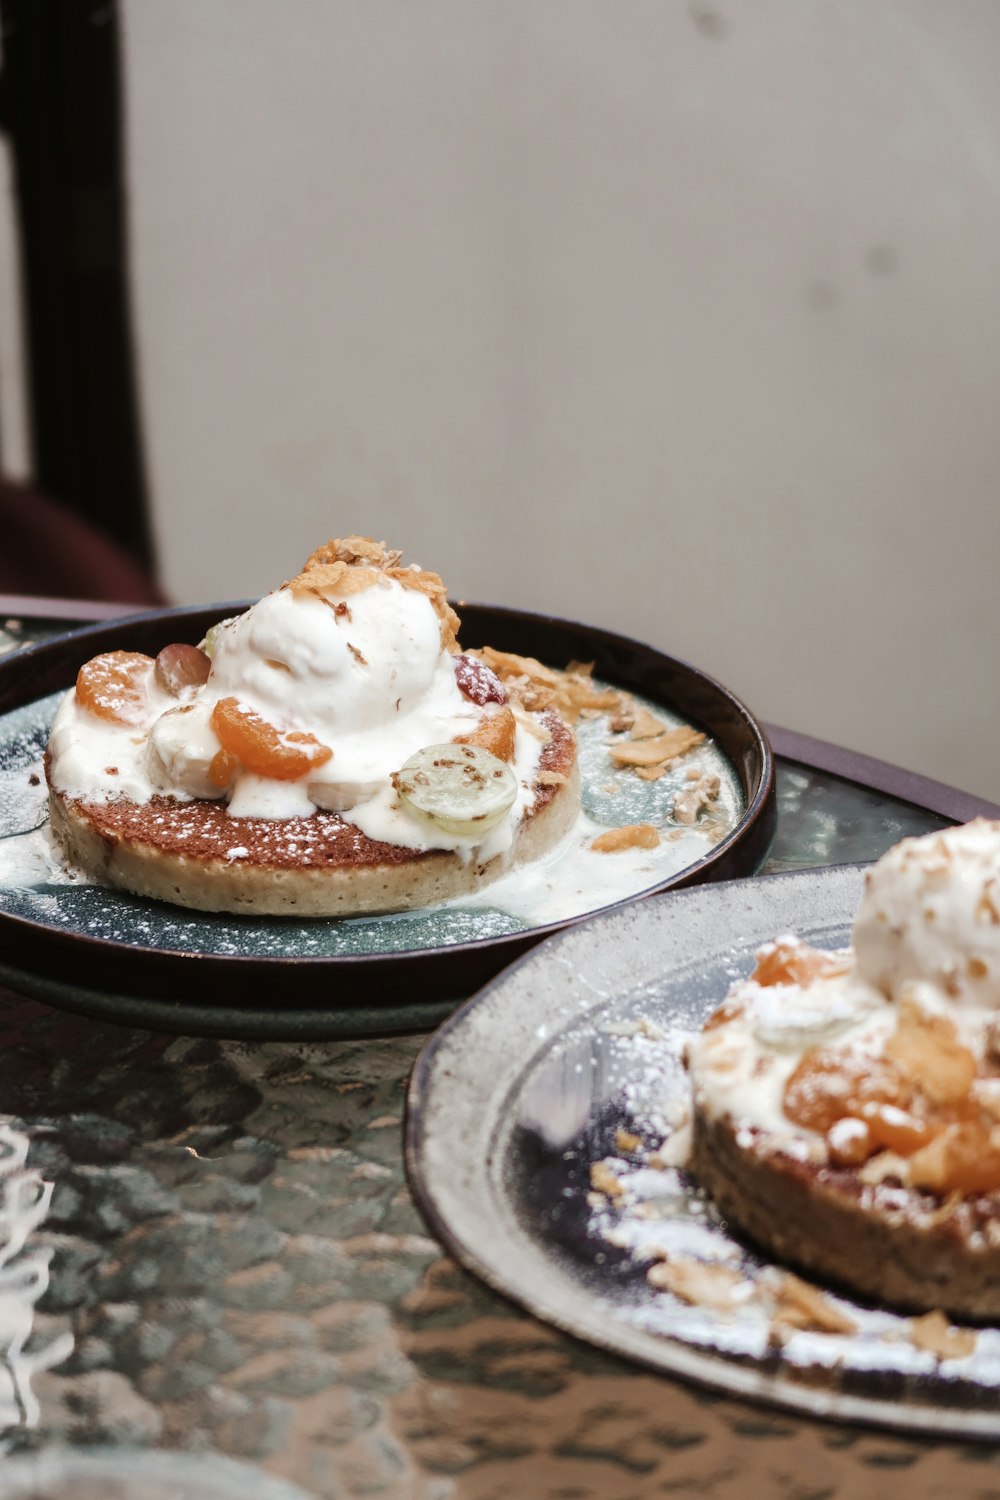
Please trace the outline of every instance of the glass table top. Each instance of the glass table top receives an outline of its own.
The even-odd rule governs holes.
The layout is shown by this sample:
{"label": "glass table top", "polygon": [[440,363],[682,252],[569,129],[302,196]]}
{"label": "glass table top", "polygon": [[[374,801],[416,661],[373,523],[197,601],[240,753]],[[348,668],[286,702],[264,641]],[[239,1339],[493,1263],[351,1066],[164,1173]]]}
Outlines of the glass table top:
{"label": "glass table top", "polygon": [[[0,1362],[1,1496],[125,1494],[352,1497],[401,1496],[433,1500],[541,1495],[618,1500],[653,1494],[875,1496],[900,1478],[911,1500],[951,1493],[1000,1493],[1000,1420],[996,1446],[914,1438],[790,1417],[656,1375],[590,1348],[519,1312],[458,1267],[429,1233],[412,1202],[402,1166],[405,1083],[424,1036],[319,1043],[233,1042],[154,1034],[66,1015],[0,989],[0,1321],[4,1353]],[[778,759],[778,831],[765,871],[871,860],[903,836],[944,826],[949,818],[803,763]]]}

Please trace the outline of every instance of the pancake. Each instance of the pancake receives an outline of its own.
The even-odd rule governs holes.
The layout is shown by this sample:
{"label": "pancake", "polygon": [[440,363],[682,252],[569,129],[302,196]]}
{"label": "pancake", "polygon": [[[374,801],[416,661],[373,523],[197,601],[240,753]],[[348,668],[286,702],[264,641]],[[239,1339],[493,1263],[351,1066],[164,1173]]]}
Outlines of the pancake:
{"label": "pancake", "polygon": [[734,983],[724,1003],[685,1047],[693,1094],[692,1169],[728,1223],[784,1261],[863,1295],[907,1310],[936,1311],[976,1321],[1000,1320],[1000,831],[1000,824],[979,821],[901,842],[868,871],[850,948],[829,953],[787,934],[760,949],[753,974]]}
{"label": "pancake", "polygon": [[275,819],[231,817],[222,801],[182,801],[160,794],[141,804],[124,797],[95,801],[66,795],[50,783],[49,800],[52,830],[72,862],[106,883],[140,895],[199,910],[268,915],[337,917],[415,909],[470,893],[498,878],[515,864],[538,859],[563,838],[579,812],[579,772],[574,734],[552,711],[539,717],[549,738],[540,750],[532,798],[508,849],[488,859],[440,849],[419,850],[372,839],[338,813],[318,810],[308,816]]}
{"label": "pancake", "polygon": [[366,537],[331,539],[311,555],[300,573],[241,613],[212,626],[201,645],[173,642],[154,658],[129,650],[108,651],[84,663],[53,721],[46,756],[52,830],[72,862],[111,885],[194,909],[275,915],[342,916],[419,908],[475,891],[520,861],[537,859],[564,836],[580,810],[575,735],[555,706],[527,706],[481,658],[461,652],[459,623],[439,575],[402,563],[400,553]]}
{"label": "pancake", "polygon": [[866,1297],[909,1311],[942,1311],[974,1321],[995,1321],[1000,1315],[1000,1193],[942,1197],[908,1186],[890,1169],[880,1182],[871,1171],[804,1159],[792,1137],[782,1149],[765,1131],[694,1108],[691,1169],[727,1221],[781,1261]]}

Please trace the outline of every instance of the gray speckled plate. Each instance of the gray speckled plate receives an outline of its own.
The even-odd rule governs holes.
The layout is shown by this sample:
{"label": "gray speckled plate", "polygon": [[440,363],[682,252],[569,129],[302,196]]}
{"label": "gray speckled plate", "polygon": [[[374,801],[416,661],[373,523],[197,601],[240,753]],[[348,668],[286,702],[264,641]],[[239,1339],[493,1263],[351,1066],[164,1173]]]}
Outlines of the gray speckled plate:
{"label": "gray speckled plate", "polygon": [[[1000,1329],[979,1329],[972,1354],[940,1361],[911,1342],[908,1318],[837,1295],[833,1303],[857,1325],[850,1335],[800,1332],[775,1343],[763,1290],[769,1275],[766,1260],[732,1236],[687,1173],[642,1167],[643,1151],[622,1158],[621,1128],[655,1148],[687,1101],[687,1082],[679,1059],[683,1038],[704,1021],[737,975],[749,972],[757,945],[790,930],[824,946],[844,945],[860,894],[863,866],[846,866],[714,885],[637,904],[553,938],[514,965],[443,1026],[419,1057],[410,1085],[406,1150],[410,1184],[430,1225],[464,1266],[547,1322],[619,1354],[729,1392],[829,1418],[996,1441],[1000,1434]],[[650,1287],[645,1273],[658,1248],[725,1263],[762,1291],[724,1316]],[[626,1190],[620,1201],[591,1192],[590,1165],[608,1158]]]}
{"label": "gray speckled plate", "polygon": [[672,805],[684,768],[655,783],[624,777],[610,768],[601,724],[582,722],[579,736],[585,812],[604,827],[647,820],[664,826],[666,834],[647,871],[628,887],[609,883],[623,856],[615,856],[584,889],[577,909],[546,918],[520,900],[530,875],[539,876],[545,860],[504,877],[516,886],[501,899],[499,882],[472,899],[418,912],[342,921],[265,919],[193,912],[65,878],[45,851],[46,797],[40,762],[53,709],[82,662],[101,651],[121,647],[154,653],[172,640],[198,641],[211,623],[243,606],[219,605],[207,609],[165,611],[83,630],[6,658],[0,669],[0,982],[57,1006],[148,1027],[236,1037],[324,1037],[427,1028],[538,938],[587,912],[670,887],[754,871],[766,855],[775,821],[773,762],[765,735],[741,703],[706,675],[651,648],[602,630],[515,611],[462,604],[462,642],[535,655],[561,666],[573,659],[595,662],[595,674],[655,705],[667,722],[691,722],[710,735],[705,768],[721,773],[725,817],[715,834],[671,825]]}

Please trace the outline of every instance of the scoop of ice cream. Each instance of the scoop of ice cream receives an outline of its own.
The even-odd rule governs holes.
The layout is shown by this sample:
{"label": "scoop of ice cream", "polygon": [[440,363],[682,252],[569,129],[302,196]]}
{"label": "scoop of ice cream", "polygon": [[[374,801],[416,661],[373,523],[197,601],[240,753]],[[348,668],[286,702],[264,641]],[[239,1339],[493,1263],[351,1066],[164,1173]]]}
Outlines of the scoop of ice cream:
{"label": "scoop of ice cream", "polygon": [[[71,693],[58,714],[50,743],[54,783],[74,795],[126,796],[142,804],[160,792],[183,799],[225,798],[230,816],[275,819],[306,817],[316,808],[341,812],[374,841],[417,847],[471,847],[475,837],[421,822],[397,797],[391,778],[422,748],[468,741],[504,691],[489,672],[457,654],[457,620],[438,575],[401,563],[399,554],[365,537],[328,541],[311,556],[300,574],[237,617],[220,622],[209,631],[204,651],[175,643],[156,660],[96,658],[86,686],[97,707]],[[513,771],[518,787],[518,812],[528,805],[540,742],[522,734],[514,726]],[[513,810],[502,827],[486,830],[497,849],[512,836]],[[119,697],[131,706],[127,722],[117,707]]]}
{"label": "scoop of ice cream", "polygon": [[902,841],[883,856],[869,873],[854,927],[854,946],[859,974],[891,999],[898,1000],[904,988],[917,998],[986,1009],[1000,1009],[1000,823],[980,819],[960,827]]}
{"label": "scoop of ice cream", "polygon": [[331,743],[340,735],[376,728],[410,712],[429,692],[442,652],[439,620],[427,596],[387,578],[344,598],[309,595],[282,588],[262,599],[220,633],[207,690],[213,698],[234,694],[275,723],[300,726]]}
{"label": "scoop of ice cream", "polygon": [[205,695],[212,700],[231,695],[280,728],[305,731],[333,752],[331,758],[310,778],[310,795],[317,805],[343,810],[364,799],[420,746],[449,739],[475,724],[478,710],[459,692],[452,657],[442,646],[440,618],[427,594],[380,576],[367,587],[340,595],[334,587],[319,596],[283,588],[267,596],[221,632]]}

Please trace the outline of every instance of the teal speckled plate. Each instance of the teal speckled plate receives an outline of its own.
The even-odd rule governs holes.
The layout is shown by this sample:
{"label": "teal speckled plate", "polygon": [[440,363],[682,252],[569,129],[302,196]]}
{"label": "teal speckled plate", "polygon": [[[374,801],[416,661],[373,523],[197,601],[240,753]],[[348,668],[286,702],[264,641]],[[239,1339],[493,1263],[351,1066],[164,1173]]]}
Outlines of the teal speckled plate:
{"label": "teal speckled plate", "polygon": [[[258,918],[192,912],[65,876],[47,850],[46,790],[40,764],[54,708],[82,662],[103,650],[122,648],[154,652],[174,639],[197,641],[210,624],[243,605],[164,611],[81,631],[15,654],[0,665],[0,981],[56,1006],[155,1028],[226,1036],[337,1036],[432,1027],[466,995],[542,936],[620,900],[602,884],[584,891],[572,916],[533,924],[497,886],[471,900],[417,912],[337,921]],[[594,660],[596,676],[641,696],[670,720],[692,723],[709,734],[729,811],[727,832],[715,845],[686,834],[674,857],[628,899],[677,886],[753,872],[765,856],[774,826],[773,767],[761,727],[727,690],[683,663],[618,635],[548,618],[478,606],[462,606],[462,642],[530,654],[559,666],[571,660]],[[616,792],[604,745],[606,729],[583,720],[579,728],[584,810],[600,825],[667,821],[676,787],[669,778],[649,784],[629,775]]]}

